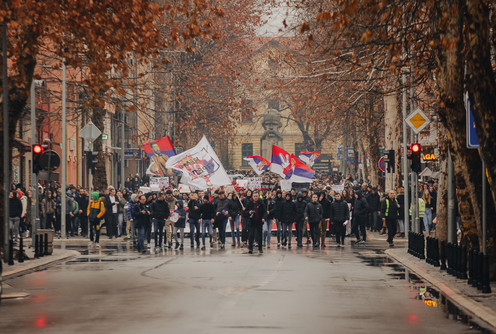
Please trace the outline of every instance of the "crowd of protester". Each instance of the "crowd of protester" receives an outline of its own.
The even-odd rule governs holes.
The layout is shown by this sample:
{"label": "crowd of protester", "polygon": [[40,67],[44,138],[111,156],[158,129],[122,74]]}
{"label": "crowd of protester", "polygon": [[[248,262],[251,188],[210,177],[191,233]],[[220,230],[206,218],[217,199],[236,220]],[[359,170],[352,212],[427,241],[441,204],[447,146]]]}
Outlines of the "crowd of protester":
{"label": "crowd of protester", "polygon": [[[30,234],[33,211],[39,208],[40,228],[54,230],[57,236],[61,237],[61,217],[65,214],[67,238],[79,236],[90,238],[91,246],[99,247],[100,231],[104,227],[108,238],[132,239],[137,251],[146,252],[150,247],[184,250],[186,225],[189,229],[190,247],[204,250],[209,247],[224,249],[230,241],[231,247],[247,248],[251,253],[257,246],[259,253],[273,245],[279,247],[327,247],[335,243],[336,247],[342,247],[346,237],[354,238],[356,244],[367,243],[367,231],[374,231],[388,235],[387,240],[391,248],[395,237],[405,238],[404,192],[402,187],[384,192],[380,187],[356,179],[350,175],[345,176],[337,173],[317,173],[312,184],[293,184],[294,188],[283,192],[279,186],[279,178],[269,172],[262,176],[262,189],[250,190],[233,186],[209,191],[195,191],[181,194],[172,179],[169,188],[156,192],[143,193],[139,188],[148,185],[149,179],[138,175],[127,179],[122,190],[111,186],[106,189],[89,193],[88,189],[71,185],[64,191],[54,182],[39,188],[39,204],[34,203],[32,191],[25,191],[21,185],[13,186],[10,195],[10,226],[11,236],[15,243],[20,235],[26,237]],[[436,180],[420,184],[418,200],[419,212],[425,233],[430,233],[435,227],[437,187]],[[230,171],[237,177],[257,177],[252,172]],[[231,234],[229,239],[225,233],[229,225]],[[66,201],[66,210],[62,212],[62,201]]]}

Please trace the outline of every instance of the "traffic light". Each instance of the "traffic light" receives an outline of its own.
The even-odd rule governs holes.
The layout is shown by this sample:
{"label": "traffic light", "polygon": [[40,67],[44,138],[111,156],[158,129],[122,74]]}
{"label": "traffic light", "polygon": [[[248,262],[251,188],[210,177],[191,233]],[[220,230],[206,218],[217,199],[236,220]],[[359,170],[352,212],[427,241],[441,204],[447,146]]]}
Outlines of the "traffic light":
{"label": "traffic light", "polygon": [[421,145],[418,143],[412,143],[410,147],[411,155],[410,153],[411,163],[411,168],[413,172],[420,173],[421,169]]}
{"label": "traffic light", "polygon": [[395,171],[395,151],[393,150],[387,150],[389,151],[384,151],[384,160],[386,167],[387,172],[390,173],[394,173]]}
{"label": "traffic light", "polygon": [[32,144],[32,163],[33,173],[37,174],[38,173],[39,173],[41,169],[40,164],[40,159],[44,151],[44,147],[42,145],[38,144],[34,144],[33,146]]}
{"label": "traffic light", "polygon": [[97,157],[98,155],[98,153],[91,152],[87,152],[87,156],[86,158],[87,164],[87,168],[93,175],[95,172],[95,168],[98,161]]}

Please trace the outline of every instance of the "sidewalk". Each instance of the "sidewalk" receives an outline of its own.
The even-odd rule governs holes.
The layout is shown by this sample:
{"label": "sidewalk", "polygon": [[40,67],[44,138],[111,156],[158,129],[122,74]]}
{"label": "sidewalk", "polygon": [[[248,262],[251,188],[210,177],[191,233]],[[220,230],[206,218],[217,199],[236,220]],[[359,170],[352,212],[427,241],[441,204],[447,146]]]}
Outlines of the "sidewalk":
{"label": "sidewalk", "polygon": [[483,294],[475,288],[467,284],[467,280],[462,280],[450,275],[445,271],[441,271],[439,267],[435,267],[407,253],[406,248],[392,248],[385,251],[386,254],[427,282],[465,313],[484,322],[485,327],[492,332],[496,332],[496,285],[493,281],[491,285],[492,294]]}
{"label": "sidewalk", "polygon": [[25,273],[26,272],[38,269],[60,261],[80,255],[78,251],[63,249],[54,249],[53,253],[54,254],[38,258],[34,258],[34,252],[32,248],[25,248],[25,252],[29,259],[25,259],[23,263],[19,263],[16,258],[14,261],[14,265],[11,266],[3,262],[3,267],[2,280],[5,281],[5,280]]}

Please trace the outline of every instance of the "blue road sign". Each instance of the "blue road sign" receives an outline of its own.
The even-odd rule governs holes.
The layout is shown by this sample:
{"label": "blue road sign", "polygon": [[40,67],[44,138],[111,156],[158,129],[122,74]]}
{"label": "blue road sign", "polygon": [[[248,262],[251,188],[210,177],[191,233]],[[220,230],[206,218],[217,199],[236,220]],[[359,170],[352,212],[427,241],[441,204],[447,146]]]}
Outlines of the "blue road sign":
{"label": "blue road sign", "polygon": [[342,161],[343,159],[343,152],[342,147],[338,147],[337,158],[338,161]]}
{"label": "blue road sign", "polygon": [[466,134],[467,148],[472,149],[476,149],[480,147],[478,138],[476,130],[475,121],[471,108],[468,94],[469,93],[465,94],[466,120],[466,126],[467,132]]}
{"label": "blue road sign", "polygon": [[347,149],[347,156],[346,158],[348,162],[354,162],[355,158],[355,155],[354,148],[352,147],[348,148]]}

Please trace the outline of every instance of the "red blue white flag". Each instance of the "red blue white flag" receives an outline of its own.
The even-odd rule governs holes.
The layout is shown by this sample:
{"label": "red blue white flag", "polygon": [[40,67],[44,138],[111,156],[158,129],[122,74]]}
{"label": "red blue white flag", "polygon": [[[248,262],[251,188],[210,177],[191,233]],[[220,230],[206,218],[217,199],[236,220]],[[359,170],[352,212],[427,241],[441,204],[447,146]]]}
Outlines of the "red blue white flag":
{"label": "red blue white flag", "polygon": [[247,161],[257,174],[258,175],[262,174],[264,171],[268,170],[271,164],[269,161],[264,158],[260,156],[248,156],[243,160]]}
{"label": "red blue white flag", "polygon": [[275,173],[279,175],[284,178],[285,176],[284,170],[285,170],[288,165],[289,167],[289,160],[291,156],[288,152],[274,145],[273,144],[272,155],[271,163],[270,167],[270,171]]}
{"label": "red blue white flag", "polygon": [[290,158],[290,164],[284,169],[285,179],[297,183],[307,183],[312,182],[313,176],[314,178],[315,172],[311,168],[306,165],[293,154],[292,154]]}
{"label": "red blue white flag", "polygon": [[300,153],[298,158],[302,161],[304,162],[311,167],[320,156],[321,155],[319,152],[315,151],[311,152],[300,152]]}

